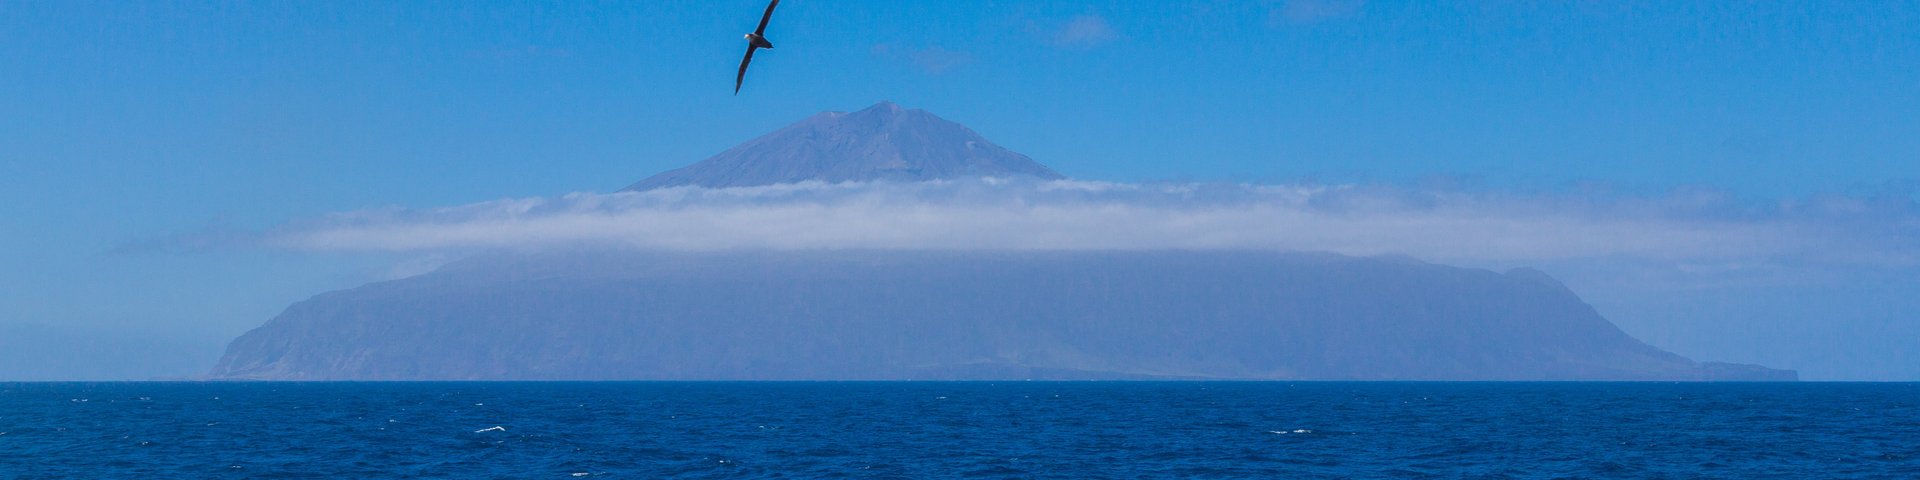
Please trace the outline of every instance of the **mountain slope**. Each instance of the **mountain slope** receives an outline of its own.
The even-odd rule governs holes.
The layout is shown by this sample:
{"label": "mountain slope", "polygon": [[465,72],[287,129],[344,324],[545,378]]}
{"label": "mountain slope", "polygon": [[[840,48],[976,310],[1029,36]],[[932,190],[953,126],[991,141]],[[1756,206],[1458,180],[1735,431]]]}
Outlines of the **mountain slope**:
{"label": "mountain slope", "polygon": [[1539,272],[1496,273],[1395,259],[1252,252],[846,252],[594,253],[489,256],[456,263],[428,275],[321,295],[290,307],[279,317],[234,341],[211,375],[217,378],[312,380],[541,379],[923,379],[1166,378],[1425,380],[1631,380],[1792,379],[1793,372],[1695,362],[1641,343],[1617,329],[1570,292]]}
{"label": "mountain slope", "polygon": [[1023,176],[1050,179],[1063,178],[1059,174],[1021,154],[999,147],[967,128],[919,109],[905,109],[886,101],[855,113],[824,112],[685,167],[658,174],[626,187],[627,192],[679,186],[717,188],[766,185],[814,180],[832,183],[852,181],[919,181],[968,177],[1004,177]]}

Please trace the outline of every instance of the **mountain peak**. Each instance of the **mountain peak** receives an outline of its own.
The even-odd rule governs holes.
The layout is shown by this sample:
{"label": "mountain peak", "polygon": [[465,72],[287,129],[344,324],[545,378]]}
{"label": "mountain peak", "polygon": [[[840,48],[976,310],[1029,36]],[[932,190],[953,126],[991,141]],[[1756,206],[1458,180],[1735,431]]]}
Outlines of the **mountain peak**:
{"label": "mountain peak", "polygon": [[995,145],[967,127],[919,109],[907,109],[887,100],[851,113],[823,112],[688,166],[655,175],[623,189],[631,192],[677,186],[716,188],[752,186],[813,181],[833,183],[853,181],[919,181],[974,177],[1030,177],[1055,180],[1064,177],[1026,156]]}

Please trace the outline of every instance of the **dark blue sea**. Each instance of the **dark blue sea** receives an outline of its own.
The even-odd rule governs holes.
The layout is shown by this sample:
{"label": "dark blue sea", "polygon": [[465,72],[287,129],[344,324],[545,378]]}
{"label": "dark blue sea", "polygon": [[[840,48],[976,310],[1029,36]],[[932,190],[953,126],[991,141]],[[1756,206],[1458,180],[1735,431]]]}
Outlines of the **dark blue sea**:
{"label": "dark blue sea", "polygon": [[1021,382],[881,382],[845,383],[0,383],[0,478],[1360,478],[1920,478],[1920,384],[1414,383]]}

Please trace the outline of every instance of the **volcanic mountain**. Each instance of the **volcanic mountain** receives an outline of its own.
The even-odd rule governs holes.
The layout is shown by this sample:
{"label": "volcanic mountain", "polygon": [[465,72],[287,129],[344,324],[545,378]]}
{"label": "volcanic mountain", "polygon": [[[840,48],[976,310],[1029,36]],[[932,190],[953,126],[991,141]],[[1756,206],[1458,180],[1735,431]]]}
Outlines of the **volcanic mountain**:
{"label": "volcanic mountain", "polygon": [[754,186],[811,181],[834,183],[854,181],[919,181],[973,177],[1030,177],[1055,180],[1064,177],[1026,156],[995,145],[972,130],[919,109],[906,109],[887,101],[856,112],[823,112],[685,167],[657,174],[624,188],[627,192],[679,186],[715,188]]}
{"label": "volcanic mountain", "polygon": [[[646,251],[613,248],[483,253],[422,275],[314,296],[231,342],[210,378],[290,380],[739,379],[1326,379],[1393,380],[1792,380],[1796,373],[1755,366],[1696,362],[1632,339],[1546,273],[1525,269],[1502,272],[1430,264],[1402,257],[1352,257],[1326,253],[1239,251],[954,251],[950,250]],[[731,187],[810,181],[914,181],[978,176],[1060,178],[1057,173],[932,114],[884,103],[855,113],[823,113],[688,167],[651,177],[628,190],[678,186]]]}

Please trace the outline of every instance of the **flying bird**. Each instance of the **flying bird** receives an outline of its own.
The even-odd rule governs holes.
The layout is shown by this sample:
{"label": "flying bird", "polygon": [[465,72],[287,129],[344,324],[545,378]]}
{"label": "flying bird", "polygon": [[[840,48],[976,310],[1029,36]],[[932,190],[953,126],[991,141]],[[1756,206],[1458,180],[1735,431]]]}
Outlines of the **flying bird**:
{"label": "flying bird", "polygon": [[760,48],[772,49],[774,45],[763,36],[772,15],[780,0],[772,0],[767,7],[755,31],[744,36],[749,45],[745,55],[740,65],[736,81],[735,95],[737,95],[743,83],[747,70],[756,50]]}

